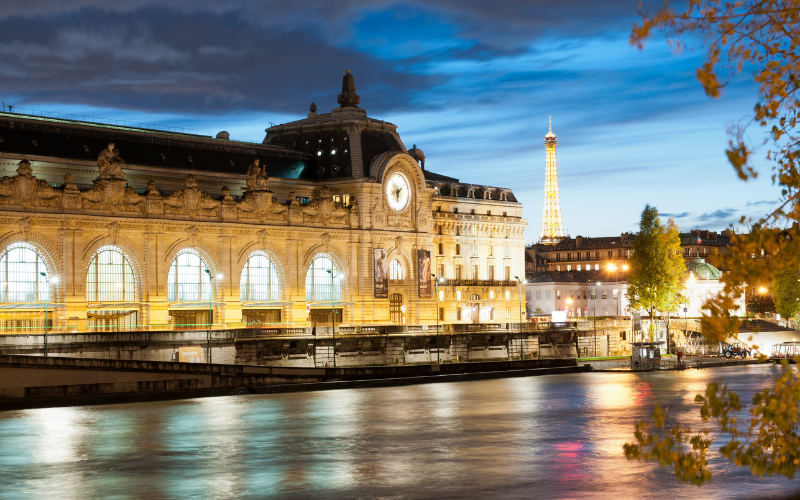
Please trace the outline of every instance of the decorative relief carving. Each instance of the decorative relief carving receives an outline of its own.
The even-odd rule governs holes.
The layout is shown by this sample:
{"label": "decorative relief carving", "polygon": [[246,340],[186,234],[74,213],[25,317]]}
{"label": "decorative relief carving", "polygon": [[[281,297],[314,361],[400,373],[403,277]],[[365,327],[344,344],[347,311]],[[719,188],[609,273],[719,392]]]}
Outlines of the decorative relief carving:
{"label": "decorative relief carving", "polygon": [[320,191],[320,197],[310,202],[303,210],[303,221],[310,223],[336,224],[349,225],[349,211],[339,202],[334,202],[330,196],[330,192],[328,188],[323,187]]}
{"label": "decorative relief carving", "polygon": [[360,224],[360,217],[358,211],[358,205],[356,200],[354,199],[350,207],[350,213],[349,222],[351,228],[359,228]]}
{"label": "decorative relief carving", "polygon": [[126,181],[121,179],[96,179],[91,190],[81,193],[82,199],[82,208],[86,209],[101,210],[107,210],[114,214],[118,212],[132,212],[143,213],[145,208],[144,205],[144,197],[131,188],[126,185]]}
{"label": "decorative relief carving", "polygon": [[164,214],[164,202],[161,194],[157,189],[154,181],[150,180],[147,184],[146,198],[147,206],[147,214]]}
{"label": "decorative relief carving", "polygon": [[23,160],[18,163],[17,175],[12,177],[5,176],[0,181],[0,204],[6,204],[19,205],[26,209],[33,207],[61,207],[61,195],[44,180],[40,180],[33,176],[30,161]]}
{"label": "decorative relief carving", "polygon": [[187,176],[185,183],[185,188],[175,191],[164,199],[164,210],[166,214],[171,214],[188,215],[191,219],[197,216],[208,217],[218,217],[220,212],[220,203],[214,200],[206,193],[197,188],[198,184],[196,178],[191,174]]}
{"label": "decorative relief carving", "polygon": [[31,229],[33,225],[33,223],[30,218],[25,217],[21,219],[17,222],[20,232],[22,232],[24,240],[29,240],[30,238]]}
{"label": "decorative relief carving", "polygon": [[117,244],[119,236],[120,230],[120,226],[117,222],[113,222],[113,223],[106,225],[108,231],[108,235],[111,240],[113,244]]}
{"label": "decorative relief carving", "polygon": [[81,206],[81,198],[80,191],[76,184],[73,183],[73,176],[67,172],[64,177],[64,208],[70,210],[80,210]]}
{"label": "decorative relief carving", "polygon": [[187,240],[188,238],[192,246],[196,246],[197,244],[197,239],[198,229],[195,225],[190,227],[186,228],[185,233],[186,231]]}
{"label": "decorative relief carving", "polygon": [[242,218],[253,219],[257,219],[263,222],[267,220],[288,220],[288,209],[278,201],[270,191],[247,191],[242,201],[237,204],[238,212],[238,216]]}

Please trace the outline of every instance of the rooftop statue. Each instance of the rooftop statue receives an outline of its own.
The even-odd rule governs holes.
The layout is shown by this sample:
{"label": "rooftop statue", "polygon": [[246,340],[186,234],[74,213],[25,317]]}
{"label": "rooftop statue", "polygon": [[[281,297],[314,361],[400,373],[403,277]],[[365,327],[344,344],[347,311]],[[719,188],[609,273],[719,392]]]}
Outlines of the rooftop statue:
{"label": "rooftop statue", "polygon": [[246,184],[248,191],[262,191],[268,189],[268,179],[265,172],[265,168],[259,166],[260,162],[259,158],[255,158],[248,168]]}
{"label": "rooftop statue", "polygon": [[97,159],[97,163],[99,170],[99,179],[123,179],[123,173],[120,165],[125,161],[114,151],[115,143],[109,143],[107,148],[101,152]]}

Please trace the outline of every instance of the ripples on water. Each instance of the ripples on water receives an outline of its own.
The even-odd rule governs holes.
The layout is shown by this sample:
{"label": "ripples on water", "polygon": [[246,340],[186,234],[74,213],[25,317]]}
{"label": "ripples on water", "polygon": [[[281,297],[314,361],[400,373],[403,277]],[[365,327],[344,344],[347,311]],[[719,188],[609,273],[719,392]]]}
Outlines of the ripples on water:
{"label": "ripples on water", "polygon": [[748,402],[752,393],[768,385],[780,369],[771,365],[681,372],[580,374],[273,395],[208,398],[176,402],[44,409],[0,413],[0,498],[26,497],[76,499],[108,497],[186,498],[190,497],[373,498],[670,498],[757,498],[790,493],[798,485],[784,478],[753,479],[748,470],[732,467],[720,459],[713,460],[714,482],[701,488],[677,483],[671,473],[654,465],[626,461],[621,444],[631,439],[634,422],[647,416],[656,402],[669,406],[669,413],[696,427],[700,423],[694,395],[721,377]]}

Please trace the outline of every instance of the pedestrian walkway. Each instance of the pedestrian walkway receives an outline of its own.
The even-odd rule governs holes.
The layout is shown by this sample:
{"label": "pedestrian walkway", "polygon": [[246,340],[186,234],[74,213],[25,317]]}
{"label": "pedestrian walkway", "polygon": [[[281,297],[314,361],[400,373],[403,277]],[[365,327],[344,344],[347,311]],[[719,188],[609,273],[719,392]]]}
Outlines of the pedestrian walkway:
{"label": "pedestrian walkway", "polygon": [[[747,359],[733,358],[729,359],[722,357],[684,357],[679,367],[677,357],[664,357],[661,361],[661,370],[672,370],[692,368],[693,369],[699,369],[735,365],[755,364],[760,362],[756,359],[749,358]],[[589,359],[578,359],[578,364],[581,365],[587,364],[591,365],[593,371],[631,371],[630,366],[630,357],[615,359],[603,359],[599,360]]]}

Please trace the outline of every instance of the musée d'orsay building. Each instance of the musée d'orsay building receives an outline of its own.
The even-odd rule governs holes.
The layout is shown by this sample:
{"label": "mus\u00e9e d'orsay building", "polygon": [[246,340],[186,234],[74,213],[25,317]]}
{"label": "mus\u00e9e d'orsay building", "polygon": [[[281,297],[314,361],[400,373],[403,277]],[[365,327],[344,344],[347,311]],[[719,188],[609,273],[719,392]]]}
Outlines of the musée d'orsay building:
{"label": "mus\u00e9e d'orsay building", "polygon": [[0,319],[5,333],[41,332],[45,319],[54,332],[141,329],[164,330],[202,327],[232,328],[255,324],[302,326],[329,323],[334,308],[337,325],[432,324],[436,321],[437,293],[441,323],[519,321],[518,276],[524,276],[524,227],[520,206],[509,189],[474,185],[428,171],[420,148],[405,149],[395,125],[366,116],[348,69],[336,110],[318,115],[313,104],[306,119],[270,127],[262,144],[231,141],[225,131],[214,137],[3,112],[0,117],[0,237]]}

